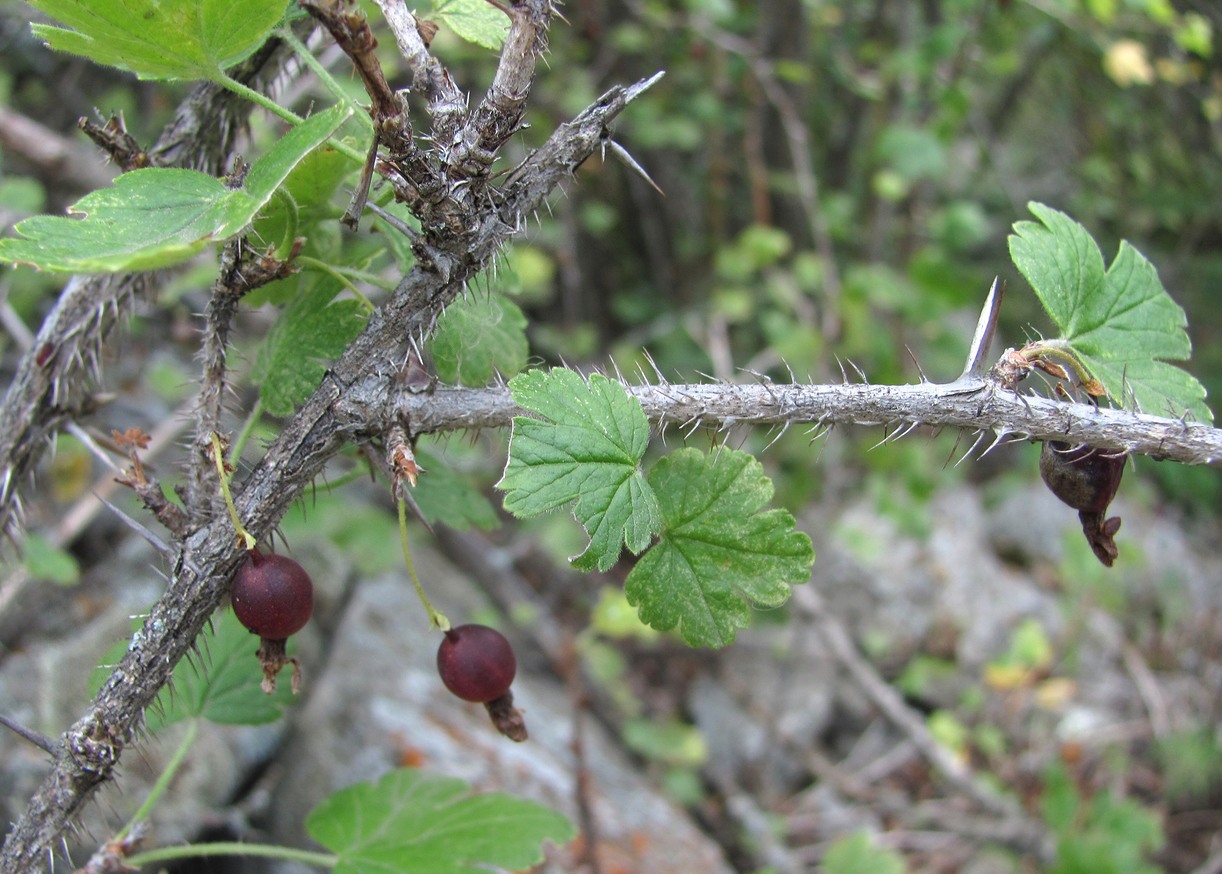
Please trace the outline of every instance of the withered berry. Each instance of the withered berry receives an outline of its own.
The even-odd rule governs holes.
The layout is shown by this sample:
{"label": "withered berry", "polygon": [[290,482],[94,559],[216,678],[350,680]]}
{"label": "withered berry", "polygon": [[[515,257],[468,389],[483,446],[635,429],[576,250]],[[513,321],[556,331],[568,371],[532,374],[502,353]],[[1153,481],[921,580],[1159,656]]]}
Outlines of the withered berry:
{"label": "withered berry", "polygon": [[1051,491],[1062,501],[1078,511],[1084,534],[1097,558],[1106,566],[1111,566],[1119,554],[1114,539],[1120,527],[1120,517],[1106,518],[1106,511],[1119,488],[1127,455],[1084,445],[1074,446],[1060,441],[1050,441],[1043,444],[1040,461],[1041,476]]}

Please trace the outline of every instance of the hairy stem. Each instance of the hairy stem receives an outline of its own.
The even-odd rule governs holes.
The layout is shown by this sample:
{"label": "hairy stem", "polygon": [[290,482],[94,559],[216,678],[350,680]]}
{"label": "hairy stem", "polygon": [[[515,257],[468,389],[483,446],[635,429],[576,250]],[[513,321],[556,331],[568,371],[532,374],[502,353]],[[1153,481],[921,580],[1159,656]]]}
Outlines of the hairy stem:
{"label": "hairy stem", "polygon": [[136,812],[116,836],[116,840],[122,840],[135,831],[139,825],[151,816],[161,798],[169,788],[199,735],[200,718],[189,719],[184,734],[173,754]]}
{"label": "hairy stem", "polygon": [[447,632],[451,626],[447,617],[435,609],[428,598],[417,573],[412,559],[407,529],[406,514],[406,501],[401,498],[397,501],[397,511],[401,546],[404,560],[417,595],[429,617],[430,626]]}

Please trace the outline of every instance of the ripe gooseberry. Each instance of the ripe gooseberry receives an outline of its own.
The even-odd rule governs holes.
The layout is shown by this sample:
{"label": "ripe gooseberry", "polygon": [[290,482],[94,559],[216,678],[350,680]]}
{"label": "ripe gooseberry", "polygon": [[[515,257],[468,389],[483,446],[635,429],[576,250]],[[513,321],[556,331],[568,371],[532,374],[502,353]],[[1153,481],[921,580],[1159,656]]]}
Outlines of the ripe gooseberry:
{"label": "ripe gooseberry", "polygon": [[311,617],[313,605],[313,587],[308,573],[293,559],[277,554],[262,555],[257,549],[250,551],[247,561],[239,568],[234,577],[231,592],[232,606],[239,621],[252,632],[267,640],[282,641],[301,629]]}
{"label": "ripe gooseberry", "polygon": [[508,692],[516,673],[516,658],[509,642],[501,633],[487,626],[476,624],[466,624],[447,630],[437,653],[438,672],[446,688],[457,697],[467,701],[487,703],[502,697]]}

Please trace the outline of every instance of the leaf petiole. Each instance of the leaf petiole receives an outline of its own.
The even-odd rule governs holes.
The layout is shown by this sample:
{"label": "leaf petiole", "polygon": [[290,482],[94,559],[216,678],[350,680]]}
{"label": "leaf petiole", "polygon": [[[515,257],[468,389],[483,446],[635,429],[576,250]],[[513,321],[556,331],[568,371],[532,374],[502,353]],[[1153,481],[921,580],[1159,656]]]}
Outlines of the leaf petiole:
{"label": "leaf petiole", "polygon": [[298,256],[297,263],[303,266],[318,270],[332,276],[357,298],[367,315],[373,314],[375,308],[371,301],[362,293],[344,271],[317,259],[307,256]]}
{"label": "leaf petiole", "polygon": [[275,257],[283,260],[290,257],[299,224],[299,209],[295,198],[289,193],[284,186],[275,188],[272,198],[284,206],[286,218],[284,234],[276,248]]}
{"label": "leaf petiole", "polygon": [[232,449],[233,456],[240,458],[243,450],[251,435],[261,419],[263,412],[262,398],[257,398],[240,431]]}
{"label": "leaf petiole", "polygon": [[1019,352],[1028,361],[1034,364],[1040,361],[1052,360],[1068,366],[1072,371],[1076,384],[1082,386],[1091,396],[1100,396],[1106,393],[1081,360],[1069,343],[1062,339],[1051,339],[1035,341],[1024,346]]}
{"label": "leaf petiole", "polygon": [[361,111],[353,113],[363,121],[367,130],[372,131],[372,120],[367,112],[359,105],[309,49],[293,32],[290,27],[279,27],[274,34],[292,49],[304,66],[311,70],[327,90],[339,101]]}
{"label": "leaf petiole", "polygon": [[124,861],[135,870],[154,863],[177,859],[198,858],[214,856],[229,856],[268,857],[300,862],[322,868],[333,869],[339,862],[339,857],[331,854],[300,850],[290,847],[239,842],[215,842],[163,847],[132,855]]}
{"label": "leaf petiole", "polygon": [[[220,85],[262,107],[276,116],[294,126],[302,124],[305,119],[270,98],[234,79],[227,74],[221,73],[217,81]],[[333,137],[327,141],[332,148],[359,164],[364,164],[366,156],[348,144]]]}
{"label": "leaf petiole", "polygon": [[131,833],[137,824],[148,819],[160,798],[169,787],[177,773],[199,733],[199,719],[192,719],[187,722],[187,728],[175,751],[137,811],[115,837],[115,841],[121,841]]}

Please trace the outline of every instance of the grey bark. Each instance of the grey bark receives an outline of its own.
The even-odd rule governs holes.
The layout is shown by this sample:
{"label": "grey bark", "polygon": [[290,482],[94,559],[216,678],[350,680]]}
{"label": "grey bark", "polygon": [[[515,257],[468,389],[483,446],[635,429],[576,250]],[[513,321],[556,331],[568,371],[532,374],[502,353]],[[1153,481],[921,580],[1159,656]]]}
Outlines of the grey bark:
{"label": "grey bark", "polygon": [[[722,428],[742,424],[788,427],[797,424],[883,426],[896,438],[921,425],[964,429],[980,435],[975,446],[986,452],[994,443],[1012,439],[1053,440],[1080,443],[1189,464],[1222,465],[1222,430],[1198,423],[1157,417],[1079,403],[1072,404],[1008,390],[986,378],[944,384],[880,385],[858,384],[672,384],[627,386],[651,421],[663,426]],[[455,430],[504,427],[524,411],[515,405],[506,386],[477,389],[441,387],[430,395],[392,389],[392,394],[351,392],[337,408],[353,430],[383,431],[388,422],[408,422],[412,434]]]}

